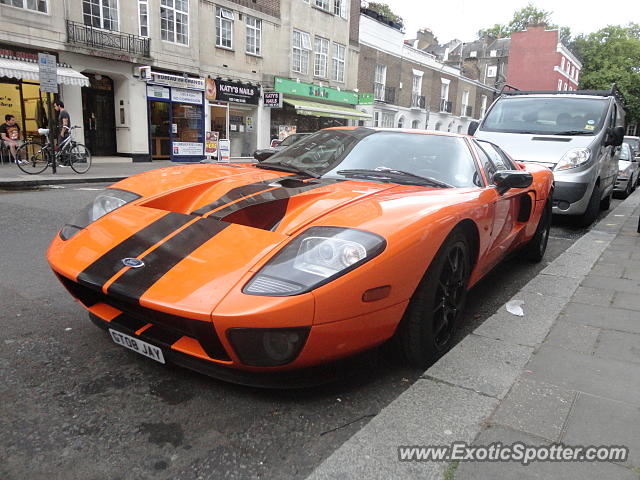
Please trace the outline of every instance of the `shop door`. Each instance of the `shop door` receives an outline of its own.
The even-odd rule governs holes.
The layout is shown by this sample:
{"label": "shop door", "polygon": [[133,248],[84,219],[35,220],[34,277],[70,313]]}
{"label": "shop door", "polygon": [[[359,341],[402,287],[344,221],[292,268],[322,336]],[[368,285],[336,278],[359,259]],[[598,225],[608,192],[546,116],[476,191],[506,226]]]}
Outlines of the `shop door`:
{"label": "shop door", "polygon": [[171,153],[170,144],[170,102],[151,100],[149,103],[151,150],[152,159],[168,159]]}
{"label": "shop door", "polygon": [[[90,87],[82,87],[83,109],[83,116],[85,132],[85,143],[93,155],[100,156],[108,156],[117,154],[114,95],[113,90],[113,82],[109,77],[86,74],[90,82]],[[72,123],[78,122],[72,119]]]}

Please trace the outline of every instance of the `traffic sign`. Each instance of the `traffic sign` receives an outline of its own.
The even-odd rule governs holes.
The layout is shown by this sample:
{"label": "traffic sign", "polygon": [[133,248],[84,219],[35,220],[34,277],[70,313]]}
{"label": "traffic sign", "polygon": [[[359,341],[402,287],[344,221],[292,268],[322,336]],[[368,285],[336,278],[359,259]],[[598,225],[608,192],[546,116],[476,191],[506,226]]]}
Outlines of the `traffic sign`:
{"label": "traffic sign", "polygon": [[57,64],[56,57],[53,55],[39,52],[38,57],[39,73],[40,91],[58,94],[57,69]]}

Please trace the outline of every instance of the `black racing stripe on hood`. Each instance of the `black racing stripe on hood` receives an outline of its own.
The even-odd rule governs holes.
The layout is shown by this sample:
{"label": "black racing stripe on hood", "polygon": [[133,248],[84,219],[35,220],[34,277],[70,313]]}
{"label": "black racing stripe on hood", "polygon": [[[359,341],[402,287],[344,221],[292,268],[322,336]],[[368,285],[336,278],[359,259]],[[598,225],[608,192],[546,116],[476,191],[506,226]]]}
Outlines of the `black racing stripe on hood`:
{"label": "black racing stripe on hood", "polygon": [[[276,201],[285,200],[302,193],[342,181],[341,179],[314,179],[299,186],[299,184],[290,188],[283,187],[271,190],[248,197],[240,201],[219,210],[211,214],[208,218],[224,219],[225,217],[245,208],[257,205]],[[282,211],[282,217],[276,220],[274,224],[280,223],[279,222],[287,211]]]}
{"label": "black racing stripe on hood", "polygon": [[285,178],[290,179],[299,177],[295,175],[286,175],[286,176],[265,180],[249,184],[234,188],[215,201],[204,206],[192,212],[195,215],[204,215],[211,211],[224,206],[230,203],[255,194],[271,187],[273,183]]}
{"label": "black racing stripe on hood", "polygon": [[182,230],[142,258],[146,266],[139,268],[130,268],[114,281],[107,289],[107,294],[130,301],[138,301],[147,290],[178,263],[231,224],[212,218],[201,218]]}
{"label": "black racing stripe on hood", "polygon": [[123,268],[122,259],[128,257],[137,257],[171,233],[193,220],[193,216],[170,212],[126,239],[100,257],[80,273],[77,278],[78,282],[99,289],[114,275]]}

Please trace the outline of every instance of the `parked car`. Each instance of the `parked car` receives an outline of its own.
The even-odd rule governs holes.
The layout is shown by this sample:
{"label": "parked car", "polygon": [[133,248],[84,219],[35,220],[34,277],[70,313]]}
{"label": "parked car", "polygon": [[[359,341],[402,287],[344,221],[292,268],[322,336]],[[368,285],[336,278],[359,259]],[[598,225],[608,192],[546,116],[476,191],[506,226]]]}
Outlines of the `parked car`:
{"label": "parked car", "polygon": [[574,91],[532,92],[514,91],[504,92],[493,104],[480,124],[472,122],[469,133],[498,144],[518,161],[539,163],[553,170],[555,179],[553,214],[578,216],[580,224],[589,225],[597,218],[600,208],[609,209],[618,170],[617,147],[622,143],[624,132],[624,108],[621,94],[613,87],[608,91]]}
{"label": "parked car", "polygon": [[622,142],[628,144],[631,148],[634,157],[640,157],[640,137],[634,136],[625,136]]}
{"label": "parked car", "polygon": [[[256,150],[253,155],[255,159],[261,162],[265,160],[276,153],[292,145],[306,136],[310,135],[310,133],[297,133],[287,136],[284,140],[280,141],[273,140],[270,148]],[[274,146],[274,141],[278,142]]]}
{"label": "parked car", "polygon": [[509,253],[519,250],[531,261],[542,260],[550,231],[552,174],[546,167],[515,162],[494,144],[461,135],[435,132],[345,127],[318,131],[259,164],[202,164],[175,166],[132,176],[109,187],[64,226],[48,248],[48,260],[56,276],[114,342],[162,363],[171,362],[226,380],[247,384],[279,386],[297,376],[300,382],[317,382],[319,377],[309,369],[368,350],[394,337],[409,362],[424,367],[449,350],[464,308],[467,291]]}
{"label": "parked car", "polygon": [[627,198],[635,189],[640,180],[640,157],[635,157],[629,144],[623,143],[620,148],[619,163],[619,171],[615,187],[614,192],[623,198]]}

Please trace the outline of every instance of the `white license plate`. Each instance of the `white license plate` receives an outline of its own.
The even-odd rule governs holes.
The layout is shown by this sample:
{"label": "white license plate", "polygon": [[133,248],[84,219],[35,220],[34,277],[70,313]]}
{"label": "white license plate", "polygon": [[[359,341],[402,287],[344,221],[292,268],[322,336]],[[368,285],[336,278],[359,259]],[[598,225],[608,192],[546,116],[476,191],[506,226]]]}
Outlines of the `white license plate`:
{"label": "white license plate", "polygon": [[112,329],[109,329],[110,334],[114,342],[129,349],[146,356],[163,364],[165,363],[164,357],[161,349],[152,345],[135,338]]}

